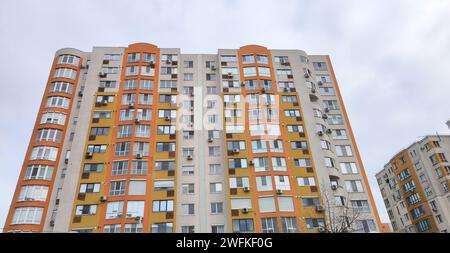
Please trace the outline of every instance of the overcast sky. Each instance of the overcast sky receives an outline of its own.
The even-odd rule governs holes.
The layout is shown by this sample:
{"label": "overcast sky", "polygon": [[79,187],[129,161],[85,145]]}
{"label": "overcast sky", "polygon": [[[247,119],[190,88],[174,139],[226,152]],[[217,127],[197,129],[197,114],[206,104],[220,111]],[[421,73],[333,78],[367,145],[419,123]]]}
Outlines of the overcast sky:
{"label": "overcast sky", "polygon": [[62,1],[37,1],[1,0],[0,5],[0,102],[0,160],[2,164],[0,182],[0,228],[4,223],[35,120],[55,51],[60,48],[69,47],[90,51],[93,46],[124,46],[136,42],[147,42],[168,48],[181,48],[181,53],[216,53],[218,48],[236,48],[248,44],[258,44],[273,49],[301,49],[310,54],[327,54],[331,56],[349,116],[383,222],[389,221],[374,176],[394,154],[421,136],[438,132],[448,135],[449,131],[444,123],[450,116],[449,98],[450,94],[450,1],[443,0],[403,1],[365,1],[361,0],[349,1],[265,1],[261,0],[247,1],[131,1],[94,1],[90,0]]}

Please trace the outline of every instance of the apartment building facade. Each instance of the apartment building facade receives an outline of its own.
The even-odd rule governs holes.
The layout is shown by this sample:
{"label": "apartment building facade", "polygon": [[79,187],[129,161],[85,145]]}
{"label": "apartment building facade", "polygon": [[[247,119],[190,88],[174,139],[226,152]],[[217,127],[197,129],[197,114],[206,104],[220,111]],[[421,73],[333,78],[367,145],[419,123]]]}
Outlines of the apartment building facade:
{"label": "apartment building facade", "polygon": [[236,49],[219,49],[217,54],[181,54],[180,49],[162,48],[146,43],[136,43],[125,47],[96,47],[90,52],[67,48],[57,51],[6,222],[4,232],[141,232],[164,233],[220,232],[252,233],[294,232],[310,233],[327,231],[331,220],[329,211],[350,208],[356,216],[347,224],[351,232],[380,232],[381,225],[329,56],[309,55],[300,50],[270,50],[262,46],[249,45]]}
{"label": "apartment building facade", "polygon": [[450,177],[450,164],[447,158],[450,156],[450,135],[429,135],[414,143],[394,156],[376,176],[391,223],[394,232],[407,233],[447,233],[450,228],[450,195],[448,190]]}

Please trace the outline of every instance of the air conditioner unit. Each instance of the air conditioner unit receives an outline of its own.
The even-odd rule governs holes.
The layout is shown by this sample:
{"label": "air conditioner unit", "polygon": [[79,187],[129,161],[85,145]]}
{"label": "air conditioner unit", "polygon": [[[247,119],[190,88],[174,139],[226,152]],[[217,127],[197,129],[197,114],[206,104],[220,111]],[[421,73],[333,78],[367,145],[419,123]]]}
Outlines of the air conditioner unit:
{"label": "air conditioner unit", "polygon": [[322,114],[322,118],[325,119],[329,118],[328,117],[328,115],[326,114]]}
{"label": "air conditioner unit", "polygon": [[213,72],[214,70],[215,72],[216,68],[215,66],[211,66],[210,68]]}
{"label": "air conditioner unit", "polygon": [[328,134],[332,134],[332,130],[331,129],[327,129],[326,132]]}
{"label": "air conditioner unit", "polygon": [[142,159],[143,155],[141,153],[137,153],[136,156],[137,159]]}
{"label": "air conditioner unit", "polygon": [[172,119],[168,116],[166,117],[165,118],[166,121],[170,121]]}
{"label": "air conditioner unit", "polygon": [[54,220],[50,220],[50,226],[54,227],[53,226],[55,225],[55,221]]}
{"label": "air conditioner unit", "polygon": [[290,90],[289,89],[285,87],[283,90],[286,92]]}
{"label": "air conditioner unit", "polygon": [[311,93],[316,93],[316,89],[315,88],[311,88]]}
{"label": "air conditioner unit", "polygon": [[172,61],[168,59],[167,61],[166,59],[166,64],[171,64],[172,62]]}
{"label": "air conditioner unit", "polygon": [[100,73],[99,71],[99,75],[98,73],[99,77],[103,77],[102,78],[107,76],[107,74],[105,72],[101,71]]}
{"label": "air conditioner unit", "polygon": [[248,213],[249,212],[249,208],[243,208],[242,211],[244,213]]}
{"label": "air conditioner unit", "polygon": [[82,97],[83,95],[83,91],[79,91],[78,94],[79,97]]}
{"label": "air conditioner unit", "polygon": [[245,192],[249,192],[250,190],[250,188],[248,187],[244,187],[243,190]]}
{"label": "air conditioner unit", "polygon": [[117,216],[119,218],[120,218],[124,215],[122,213],[118,213]]}
{"label": "air conditioner unit", "polygon": [[338,186],[336,185],[331,185],[331,189],[333,190],[337,190]]}
{"label": "air conditioner unit", "polygon": [[283,191],[281,189],[277,189],[276,191],[278,195],[282,195]]}
{"label": "air conditioner unit", "polygon": [[235,153],[239,153],[239,149],[234,149],[233,152]]}
{"label": "air conditioner unit", "polygon": [[232,78],[233,74],[232,72],[228,72],[227,74],[230,78],[230,75]]}
{"label": "air conditioner unit", "polygon": [[194,97],[194,93],[192,91],[190,94],[190,97]]}
{"label": "air conditioner unit", "polygon": [[322,131],[318,131],[317,133],[319,136],[323,136],[323,132]]}
{"label": "air conditioner unit", "polygon": [[193,156],[192,155],[188,155],[187,158],[187,160],[192,160],[193,158]]}
{"label": "air conditioner unit", "polygon": [[132,217],[132,214],[126,214],[127,219],[128,218]]}
{"label": "air conditioner unit", "polygon": [[432,208],[433,213],[434,212],[437,212],[438,211],[437,208]]}
{"label": "air conditioner unit", "polygon": [[101,104],[106,106],[108,103],[109,102],[105,100],[101,102]]}
{"label": "air conditioner unit", "polygon": [[266,88],[261,88],[261,91],[264,93],[266,90]]}
{"label": "air conditioner unit", "polygon": [[323,109],[325,110],[324,111],[327,113],[331,110],[327,107]]}
{"label": "air conditioner unit", "polygon": [[134,108],[134,103],[129,103],[128,106],[131,110],[132,109]]}
{"label": "air conditioner unit", "polygon": [[35,199],[31,197],[25,197],[25,201],[34,201]]}
{"label": "air conditioner unit", "polygon": [[309,73],[304,73],[304,77],[307,78],[311,77],[310,76]]}
{"label": "air conditioner unit", "polygon": [[316,206],[316,212],[324,212],[324,207],[319,205],[320,206]]}
{"label": "air conditioner unit", "polygon": [[323,82],[322,81],[318,81],[317,84],[319,85],[323,85]]}
{"label": "air conditioner unit", "polygon": [[193,106],[192,108],[191,106],[190,111],[192,111],[193,113],[194,109]]}
{"label": "air conditioner unit", "polygon": [[104,195],[100,197],[100,202],[104,202],[107,201],[107,196]]}
{"label": "air conditioner unit", "polygon": [[139,124],[141,120],[137,118],[135,120],[136,125],[137,124]]}
{"label": "air conditioner unit", "polygon": [[318,230],[321,234],[322,233],[326,232],[326,229],[323,227],[319,227]]}
{"label": "air conditioner unit", "polygon": [[93,152],[87,152],[86,155],[88,157],[92,157],[93,156]]}
{"label": "air conditioner unit", "polygon": [[208,138],[208,142],[211,143],[213,142],[213,138]]}
{"label": "air conditioner unit", "polygon": [[245,82],[241,82],[241,86],[245,86]]}
{"label": "air conditioner unit", "polygon": [[254,164],[253,160],[249,160],[249,165],[254,165]]}

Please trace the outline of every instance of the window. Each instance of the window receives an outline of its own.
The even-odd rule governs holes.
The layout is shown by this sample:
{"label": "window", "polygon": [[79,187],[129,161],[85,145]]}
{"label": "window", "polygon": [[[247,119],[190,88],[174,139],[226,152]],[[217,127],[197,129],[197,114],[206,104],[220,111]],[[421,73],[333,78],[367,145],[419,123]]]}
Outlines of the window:
{"label": "window", "polygon": [[142,180],[132,180],[129,182],[128,195],[145,195],[146,191],[146,181]]}
{"label": "window", "polygon": [[300,186],[314,186],[316,185],[314,177],[298,177],[297,179],[299,187]]}
{"label": "window", "polygon": [[106,217],[104,218],[108,219],[112,219],[117,218],[122,216],[123,212],[123,206],[124,202],[122,201],[117,201],[115,202],[108,202],[107,204]]}
{"label": "window", "polygon": [[262,55],[258,54],[257,56],[256,54],[257,63],[260,64],[266,64],[270,63],[268,61],[268,56],[266,55]]}
{"label": "window", "polygon": [[254,231],[254,226],[253,219],[233,219],[232,222],[232,226],[233,232],[249,232]]}
{"label": "window", "polygon": [[116,156],[128,156],[130,151],[130,142],[118,142],[117,144],[116,142],[115,155]]}
{"label": "window", "polygon": [[158,113],[158,117],[161,118],[176,118],[176,110],[159,110]]}
{"label": "window", "polygon": [[110,185],[110,188],[109,195],[114,196],[120,196],[125,194],[125,189],[126,181],[124,180],[120,181],[112,181]]}
{"label": "window", "polygon": [[140,89],[143,90],[149,91],[153,90],[153,84],[154,84],[153,80],[149,80],[141,79],[140,82]]}
{"label": "window", "polygon": [[131,174],[134,175],[146,175],[148,170],[148,162],[146,161],[132,161],[132,167]]}
{"label": "window", "polygon": [[72,84],[67,82],[52,82],[51,85],[50,91],[48,92],[53,92],[57,93],[58,92],[63,93],[72,94]]}
{"label": "window", "polygon": [[244,158],[239,158],[235,159],[228,159],[228,165],[229,169],[243,168],[247,168],[247,160]]}
{"label": "window", "polygon": [[279,211],[282,212],[293,212],[294,210],[293,200],[292,197],[278,197],[278,201]]}
{"label": "window", "polygon": [[232,198],[231,201],[231,209],[234,210],[238,210],[246,208],[249,209],[252,207],[251,199],[249,198]]}
{"label": "window", "polygon": [[188,184],[183,184],[181,185],[182,191],[182,193],[186,195],[187,194],[194,194],[195,192],[195,185],[192,183],[186,183]]}
{"label": "window", "polygon": [[319,90],[320,95],[325,96],[332,96],[336,95],[334,88],[330,87],[320,87]]}
{"label": "window", "polygon": [[17,201],[45,201],[47,197],[48,190],[48,186],[30,185],[26,185],[28,186],[22,186],[20,192],[19,196]]}
{"label": "window", "polygon": [[83,170],[83,172],[99,172],[103,171],[103,169],[104,165],[101,163],[96,163],[94,164],[85,164]]}
{"label": "window", "polygon": [[194,175],[194,166],[182,166],[182,175],[185,176],[189,176]]}
{"label": "window", "polygon": [[144,205],[145,201],[128,201],[127,204],[127,211],[126,216],[127,218],[138,217],[143,217],[144,215]]}
{"label": "window", "polygon": [[126,71],[125,75],[128,76],[134,76],[138,75],[138,68],[140,67],[136,66],[128,66],[127,68],[126,66]]}
{"label": "window", "polygon": [[270,151],[274,153],[282,153],[283,151],[283,141],[281,140],[269,140]]}
{"label": "window", "polygon": [[222,174],[222,168],[221,164],[209,164],[209,174],[213,175]]}
{"label": "window", "polygon": [[329,75],[316,75],[317,78],[316,81],[324,83],[331,83],[331,79]]}
{"label": "window", "polygon": [[53,97],[49,97],[47,100],[46,104],[46,108],[59,108],[68,109],[69,107],[70,101],[69,99],[64,97],[55,96]]}
{"label": "window", "polygon": [[79,193],[98,193],[100,190],[100,183],[86,183],[84,184],[80,184],[80,188]]}
{"label": "window", "polygon": [[286,163],[286,159],[285,159],[282,157],[272,157],[272,169],[275,171],[285,171],[287,170]]}
{"label": "window", "polygon": [[135,136],[135,137],[142,138],[149,138],[150,136],[150,126],[148,125],[136,125]]}
{"label": "window", "polygon": [[267,157],[257,157],[253,159],[254,163],[254,166],[255,172],[260,172],[269,171],[270,169],[269,158]]}
{"label": "window", "polygon": [[272,76],[271,75],[270,72],[270,68],[262,67],[258,67],[258,70],[259,76],[268,77]]}
{"label": "window", "polygon": [[90,133],[91,136],[104,136],[108,135],[109,131],[109,128],[107,127],[92,127]]}
{"label": "window", "polygon": [[348,137],[346,131],[347,130],[341,129],[334,129],[336,130],[332,130],[332,138],[335,140],[341,140],[348,139]]}
{"label": "window", "polygon": [[152,226],[152,233],[172,233],[173,231],[173,223],[153,223]]}
{"label": "window", "polygon": [[177,61],[178,57],[178,55],[176,54],[162,54],[161,56],[161,60],[162,62],[171,61]]}
{"label": "window", "polygon": [[270,176],[257,176],[256,179],[257,191],[272,191],[272,181]]}
{"label": "window", "polygon": [[240,151],[245,150],[245,141],[228,141],[227,143],[227,147],[228,151],[232,151],[236,150]]}
{"label": "window", "polygon": [[193,61],[184,61],[184,68],[193,68],[194,66],[194,65]]}
{"label": "window", "polygon": [[58,64],[68,64],[76,66],[80,65],[79,64],[79,62],[80,58],[76,56],[72,55],[60,55],[58,58]]}
{"label": "window", "polygon": [[213,182],[215,183],[210,183],[210,191],[211,193],[215,193],[222,192],[222,183],[218,182]]}
{"label": "window", "polygon": [[106,233],[120,233],[121,229],[121,225],[119,224],[113,224],[109,225],[104,225],[103,232]]}
{"label": "window", "polygon": [[351,204],[354,211],[359,212],[369,212],[369,205],[367,200],[351,200]]}
{"label": "window", "polygon": [[140,53],[129,53],[127,56],[127,62],[130,63],[139,62],[140,60]]}
{"label": "window", "polygon": [[306,218],[305,221],[307,230],[308,229],[313,229],[324,228],[325,226],[324,221],[323,219],[313,218]]}
{"label": "window", "polygon": [[351,146],[347,145],[336,145],[336,155],[339,157],[353,156],[352,151]]}
{"label": "window", "polygon": [[111,111],[94,111],[93,118],[99,119],[104,118],[111,118]]}
{"label": "window", "polygon": [[56,160],[58,153],[58,148],[43,146],[39,146],[41,147],[35,147],[33,148],[31,153],[30,160],[43,160],[56,161]]}
{"label": "window", "polygon": [[211,233],[223,233],[225,232],[224,225],[211,225]]}
{"label": "window", "polygon": [[357,174],[358,172],[357,168],[356,163],[350,162],[343,162],[345,163],[340,163],[340,166],[342,174]]}
{"label": "window", "polygon": [[212,202],[210,205],[211,210],[211,214],[222,214],[223,212],[223,203],[221,202]]}
{"label": "window", "polygon": [[290,141],[291,147],[291,149],[295,150],[298,149],[306,150],[308,149],[307,144],[305,141],[292,141],[291,143]]}
{"label": "window", "polygon": [[328,70],[327,66],[325,62],[313,62],[313,64],[314,70],[319,71],[326,71]]}
{"label": "window", "polygon": [[417,223],[416,222],[416,227],[419,232],[423,232],[431,229],[431,225],[429,221],[429,219],[425,219],[421,221]]}
{"label": "window", "polygon": [[338,100],[323,100],[323,107],[326,108],[330,109],[331,110],[337,110],[339,109],[339,105],[337,101]]}
{"label": "window", "polygon": [[288,191],[290,190],[290,186],[289,177],[287,176],[281,176],[275,175],[277,176],[274,176],[276,188],[278,190],[284,190]]}
{"label": "window", "polygon": [[175,142],[159,142],[157,143],[156,144],[156,152],[175,152]]}
{"label": "window", "polygon": [[235,178],[230,178],[229,181],[229,187],[232,188],[241,188],[248,187],[250,186],[249,182],[249,178],[247,177],[237,177]]}
{"label": "window", "polygon": [[415,219],[420,217],[424,215],[425,213],[425,211],[422,205],[417,207],[412,210],[411,211],[412,218]]}
{"label": "window", "polygon": [[164,191],[173,190],[174,188],[174,180],[155,180],[154,183],[154,191]]}
{"label": "window", "polygon": [[282,232],[285,233],[297,233],[297,229],[296,218],[294,217],[283,217],[281,218],[282,226]]}
{"label": "window", "polygon": [[185,215],[194,215],[195,213],[195,208],[194,204],[190,203],[188,204],[181,204],[182,214]]}
{"label": "window", "polygon": [[174,170],[175,166],[175,161],[171,160],[169,161],[156,161],[155,164],[155,168],[157,171],[162,170]]}
{"label": "window", "polygon": [[184,73],[184,81],[193,81],[193,74],[191,73]]}
{"label": "window", "polygon": [[173,212],[174,203],[173,200],[156,200],[154,201],[153,202],[153,209],[152,209],[154,213],[163,212]]}
{"label": "window", "polygon": [[132,136],[132,125],[120,125],[118,128],[117,134],[117,138],[128,138]]}
{"label": "window", "polygon": [[320,199],[317,197],[302,197],[302,203],[303,207],[319,206],[320,204]]}
{"label": "window", "polygon": [[42,129],[38,131],[36,139],[37,142],[43,141],[60,143],[61,141],[62,130],[52,129]]}
{"label": "window", "polygon": [[42,115],[41,119],[40,124],[53,124],[64,125],[65,123],[66,118],[66,114],[57,112],[44,112]]}
{"label": "window", "polygon": [[236,56],[237,55],[221,55],[220,57],[220,61],[223,62],[235,62],[237,61]]}
{"label": "window", "polygon": [[300,117],[301,115],[299,110],[285,110],[284,113],[286,117]]}
{"label": "window", "polygon": [[141,70],[140,74],[143,76],[153,76],[155,75],[155,71],[154,67],[150,66],[141,66]]}
{"label": "window", "polygon": [[177,68],[175,67],[161,67],[161,71],[160,74],[163,75],[177,74]]}
{"label": "window", "polygon": [[277,218],[263,218],[261,219],[262,233],[278,233],[278,229]]}
{"label": "window", "polygon": [[72,69],[66,68],[57,68],[56,70],[55,68],[54,76],[52,77],[57,78],[66,78],[70,79],[75,80],[77,75],[77,71]]}
{"label": "window", "polygon": [[275,212],[276,210],[274,197],[259,197],[258,199],[259,209],[261,213],[271,212]]}
{"label": "window", "polygon": [[256,76],[256,67],[247,67],[243,68],[244,77],[247,77]]}
{"label": "window", "polygon": [[305,159],[295,158],[294,161],[295,166],[298,167],[311,167],[311,163],[310,159]]}
{"label": "window", "polygon": [[134,142],[133,153],[133,155],[137,155],[140,154],[142,156],[148,156],[149,154],[149,143],[147,142]]}
{"label": "window", "polygon": [[75,214],[76,216],[85,215],[95,215],[97,210],[97,205],[78,205],[77,207],[76,205],[76,210]]}
{"label": "window", "polygon": [[115,161],[113,162],[112,171],[112,175],[126,175],[128,172],[128,161],[126,160],[122,161]]}
{"label": "window", "polygon": [[289,56],[274,56],[274,61],[278,63],[287,63],[289,62],[288,57]]}
{"label": "window", "polygon": [[40,224],[43,212],[43,208],[37,207],[18,207],[20,208],[16,208],[12,219],[11,225],[18,224]]}
{"label": "window", "polygon": [[25,175],[25,180],[46,180],[50,181],[52,177],[52,172],[53,174],[54,167],[53,167],[46,165],[32,165],[28,167]]}
{"label": "window", "polygon": [[251,64],[255,63],[255,60],[254,55],[243,55],[242,58],[242,63],[245,64]]}
{"label": "window", "polygon": [[328,121],[327,119],[328,124],[333,125],[343,125],[343,120],[342,115],[330,114],[328,116]]}
{"label": "window", "polygon": [[120,111],[120,121],[129,121],[134,119],[134,109],[124,109]]}
{"label": "window", "polygon": [[181,233],[194,233],[195,231],[195,226],[181,226]]}
{"label": "window", "polygon": [[177,86],[177,82],[174,80],[161,80],[160,83],[160,88],[176,88]]}
{"label": "window", "polygon": [[355,224],[356,224],[356,226],[357,230],[365,233],[376,232],[376,226],[374,221],[370,219],[366,220],[357,220]]}
{"label": "window", "polygon": [[362,182],[359,180],[347,180],[349,181],[345,181],[346,187],[348,192],[352,193],[353,192],[361,192],[365,191],[363,189]]}
{"label": "window", "polygon": [[325,157],[324,160],[326,167],[330,168],[334,168],[335,167],[335,163],[334,159],[329,157]]}

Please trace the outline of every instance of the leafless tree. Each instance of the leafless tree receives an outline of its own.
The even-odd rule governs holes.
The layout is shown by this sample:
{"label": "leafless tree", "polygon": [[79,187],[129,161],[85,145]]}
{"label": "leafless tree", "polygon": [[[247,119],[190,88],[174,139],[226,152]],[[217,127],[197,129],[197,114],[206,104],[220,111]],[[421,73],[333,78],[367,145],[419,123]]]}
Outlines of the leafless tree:
{"label": "leafless tree", "polygon": [[334,195],[330,196],[330,191],[326,187],[328,186],[322,185],[321,188],[322,197],[323,209],[326,215],[324,223],[324,227],[320,228],[321,232],[326,233],[348,233],[355,232],[356,228],[355,224],[361,214],[359,210],[352,207],[351,203],[347,195],[344,196],[340,195],[341,198],[339,202],[336,199]]}

